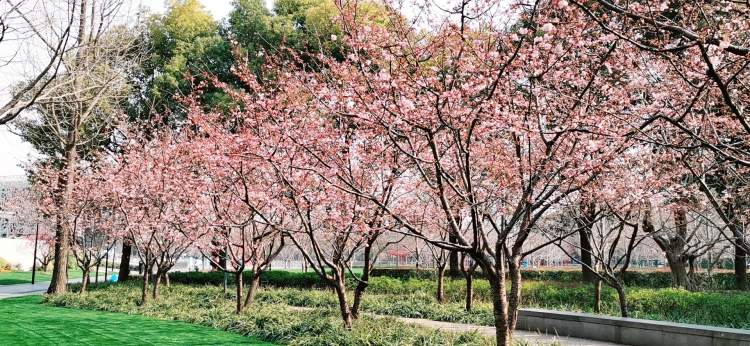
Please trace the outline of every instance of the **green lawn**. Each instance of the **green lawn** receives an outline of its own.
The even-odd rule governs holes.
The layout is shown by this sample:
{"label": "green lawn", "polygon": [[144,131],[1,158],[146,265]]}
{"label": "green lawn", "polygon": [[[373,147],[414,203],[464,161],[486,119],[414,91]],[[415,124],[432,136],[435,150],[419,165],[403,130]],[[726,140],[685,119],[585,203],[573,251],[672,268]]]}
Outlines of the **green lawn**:
{"label": "green lawn", "polygon": [[[31,271],[15,271],[11,272],[0,272],[0,285],[4,285],[23,284],[31,283],[32,273]],[[41,282],[50,281],[52,274],[52,270],[45,272],[37,271],[36,276],[36,282]],[[82,272],[78,270],[69,270],[69,278],[79,278],[82,276]],[[101,281],[103,277],[103,273],[100,277]]]}
{"label": "green lawn", "polygon": [[227,345],[231,344],[258,345],[274,345],[233,333],[182,322],[150,319],[141,316],[97,311],[88,311],[54,307],[40,304],[42,299],[39,295],[1,300],[0,301],[0,344],[9,345]]}

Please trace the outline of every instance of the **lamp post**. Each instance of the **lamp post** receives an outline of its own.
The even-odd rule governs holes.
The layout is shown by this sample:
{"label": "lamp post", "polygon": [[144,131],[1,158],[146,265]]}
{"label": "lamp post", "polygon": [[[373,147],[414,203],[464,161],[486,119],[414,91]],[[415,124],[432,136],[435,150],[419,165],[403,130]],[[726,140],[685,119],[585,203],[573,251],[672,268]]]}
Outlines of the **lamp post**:
{"label": "lamp post", "polygon": [[108,272],[108,268],[109,264],[108,259],[110,250],[109,247],[106,251],[105,256],[105,264],[104,279],[105,284],[108,280],[107,278]]}
{"label": "lamp post", "polygon": [[33,255],[32,268],[32,278],[31,282],[33,286],[35,283],[36,263],[37,255],[38,231],[39,233],[39,224],[37,221],[36,225],[35,238]]}

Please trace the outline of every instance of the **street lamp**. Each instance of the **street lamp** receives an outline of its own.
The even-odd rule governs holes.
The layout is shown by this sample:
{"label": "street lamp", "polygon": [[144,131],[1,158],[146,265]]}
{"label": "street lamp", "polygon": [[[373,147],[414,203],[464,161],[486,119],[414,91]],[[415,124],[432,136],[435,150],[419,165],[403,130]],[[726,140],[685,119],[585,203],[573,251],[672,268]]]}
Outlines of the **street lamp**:
{"label": "street lamp", "polygon": [[37,259],[37,248],[38,238],[39,228],[39,224],[37,221],[36,225],[35,238],[33,255],[32,268],[32,279],[31,281],[32,285],[35,284],[36,261]]}

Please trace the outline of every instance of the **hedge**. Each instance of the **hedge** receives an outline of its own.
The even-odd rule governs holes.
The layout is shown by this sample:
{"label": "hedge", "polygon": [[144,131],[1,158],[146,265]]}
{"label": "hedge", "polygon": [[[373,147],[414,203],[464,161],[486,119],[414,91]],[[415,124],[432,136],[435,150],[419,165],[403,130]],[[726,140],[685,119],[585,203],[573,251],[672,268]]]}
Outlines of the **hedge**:
{"label": "hedge", "polygon": [[[261,279],[261,285],[279,287],[306,288],[321,288],[326,287],[326,283],[314,272],[292,272],[271,270],[262,274]],[[169,274],[171,284],[172,283],[195,285],[222,285],[225,277],[224,272],[173,272]],[[243,273],[243,281],[248,284],[252,272],[248,271]],[[234,276],[230,273],[227,277],[229,286],[234,284]]]}
{"label": "hedge", "polygon": [[[292,272],[277,270],[265,272],[261,279],[261,284],[276,287],[309,288],[323,288],[328,286],[313,272]],[[626,273],[626,284],[631,287],[664,288],[673,287],[672,278],[670,272],[636,272],[632,271]],[[522,270],[523,280],[533,281],[584,282],[581,271],[561,270]],[[170,276],[170,281],[176,283],[199,285],[222,285],[224,278],[224,272],[172,272]],[[402,280],[413,279],[436,279],[434,270],[406,268],[373,268],[372,277],[388,277]],[[727,290],[735,287],[734,274],[725,272],[712,275],[713,282],[707,282],[707,278],[704,273],[697,274],[700,281],[706,282],[706,286],[715,289]],[[244,281],[248,282],[251,272],[244,272]],[[234,279],[233,275],[228,275],[228,283],[233,285]],[[482,273],[478,271],[476,277],[482,277]],[[354,284],[353,278],[348,280],[349,284]]]}
{"label": "hedge", "polygon": [[[670,272],[646,272],[630,271],[625,273],[625,279],[626,285],[634,287],[665,288],[674,286],[671,274]],[[522,270],[522,276],[524,280],[539,281],[582,282],[583,278],[581,271],[575,270]],[[393,278],[404,279],[414,278],[421,279],[435,279],[436,275],[434,270],[426,269],[402,268],[374,268],[372,272],[372,276],[384,276]],[[697,273],[696,276],[699,281],[714,289],[731,289],[735,288],[735,279],[733,273],[722,272],[713,274],[710,282],[708,276],[704,273]],[[483,277],[482,271],[478,271],[475,276],[478,277]]]}

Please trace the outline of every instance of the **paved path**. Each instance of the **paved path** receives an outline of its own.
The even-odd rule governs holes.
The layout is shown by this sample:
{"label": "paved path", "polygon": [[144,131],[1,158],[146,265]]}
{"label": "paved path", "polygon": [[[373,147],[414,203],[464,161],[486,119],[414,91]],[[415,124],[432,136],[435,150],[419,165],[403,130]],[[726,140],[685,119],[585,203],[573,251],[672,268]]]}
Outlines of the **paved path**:
{"label": "paved path", "polygon": [[[8,298],[24,296],[41,294],[45,293],[49,286],[51,282],[47,281],[45,282],[38,282],[32,285],[33,284],[0,285],[0,299],[4,299]],[[76,279],[71,279],[67,282],[72,283],[77,283],[82,282],[80,278]]]}
{"label": "paved path", "polygon": [[[519,339],[523,339],[534,345],[547,345],[557,343],[562,345],[579,346],[615,346],[620,344],[569,337],[565,337],[520,330],[514,331],[514,338]],[[417,325],[449,332],[469,332],[476,331],[483,336],[495,337],[495,327],[464,324],[446,322],[442,322],[424,319],[396,317],[399,320],[408,324]]]}
{"label": "paved path", "polygon": [[[566,346],[623,346],[620,344],[570,337],[559,336],[529,331],[520,330],[516,330],[513,336],[517,339],[522,339],[527,341],[533,345],[543,345],[558,344]],[[471,332],[475,331],[484,336],[495,337],[495,327],[446,322],[436,321],[427,319],[407,318],[404,317],[367,314],[378,318],[391,317],[407,324],[415,325],[439,330],[447,332]],[[291,309],[300,311],[313,310],[313,308],[306,307],[290,306]]]}

